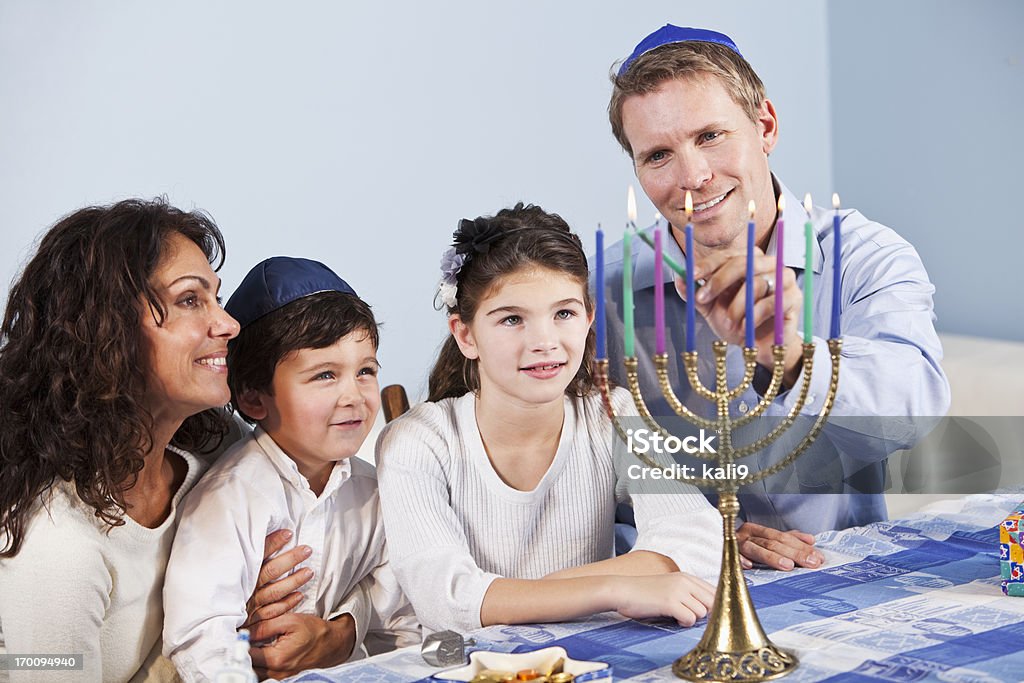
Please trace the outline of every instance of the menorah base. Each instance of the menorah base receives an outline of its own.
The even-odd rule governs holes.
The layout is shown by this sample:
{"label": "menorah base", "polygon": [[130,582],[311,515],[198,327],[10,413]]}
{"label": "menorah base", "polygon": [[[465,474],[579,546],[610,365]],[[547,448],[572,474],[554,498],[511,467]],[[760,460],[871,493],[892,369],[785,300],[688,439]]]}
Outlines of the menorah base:
{"label": "menorah base", "polygon": [[674,662],[672,671],[677,677],[690,681],[732,683],[751,683],[779,678],[793,671],[798,665],[798,660],[794,653],[776,646],[767,636],[757,617],[742,571],[735,527],[739,504],[735,490],[724,490],[719,497],[719,510],[722,515],[724,539],[721,570],[714,603],[708,617],[708,624],[700,641],[690,652]]}
{"label": "menorah base", "polygon": [[786,675],[797,667],[798,661],[793,653],[770,644],[760,648],[743,652],[720,652],[707,649],[700,644],[693,650],[674,662],[672,669],[676,676],[685,680],[712,683],[751,683],[776,679]]}

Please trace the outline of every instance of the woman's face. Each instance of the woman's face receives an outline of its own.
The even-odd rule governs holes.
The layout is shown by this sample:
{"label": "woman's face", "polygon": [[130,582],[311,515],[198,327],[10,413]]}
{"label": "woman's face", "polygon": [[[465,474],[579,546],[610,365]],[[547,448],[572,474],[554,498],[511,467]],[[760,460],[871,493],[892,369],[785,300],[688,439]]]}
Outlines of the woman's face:
{"label": "woman's face", "polygon": [[226,367],[227,342],[239,333],[239,324],[222,309],[218,295],[220,282],[200,248],[185,236],[175,233],[167,242],[161,262],[151,277],[151,283],[165,310],[164,320],[158,325],[153,312],[145,301],[141,303],[143,308],[142,323],[148,358],[147,406],[157,420],[180,420],[209,408],[224,405],[230,400]]}

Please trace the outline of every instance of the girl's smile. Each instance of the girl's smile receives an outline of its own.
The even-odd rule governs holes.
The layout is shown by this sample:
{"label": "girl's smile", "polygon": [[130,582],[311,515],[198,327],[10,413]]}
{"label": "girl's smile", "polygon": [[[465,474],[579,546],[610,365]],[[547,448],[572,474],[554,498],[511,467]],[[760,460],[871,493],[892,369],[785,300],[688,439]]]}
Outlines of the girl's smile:
{"label": "girl's smile", "polygon": [[558,376],[561,371],[567,364],[563,362],[557,362],[553,363],[547,362],[539,362],[527,367],[521,368],[520,371],[536,379],[547,380]]}

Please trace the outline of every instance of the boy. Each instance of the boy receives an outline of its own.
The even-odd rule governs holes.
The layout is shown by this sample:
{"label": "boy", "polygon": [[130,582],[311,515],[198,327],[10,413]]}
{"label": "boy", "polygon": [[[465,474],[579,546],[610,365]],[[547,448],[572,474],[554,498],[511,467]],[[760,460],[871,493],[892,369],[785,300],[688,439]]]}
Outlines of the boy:
{"label": "boy", "polygon": [[[165,612],[164,649],[185,681],[212,680],[223,660],[223,652],[249,617],[245,603],[257,585],[266,534],[284,527],[294,532],[288,546],[307,545],[313,552],[295,571],[312,571],[312,578],[299,589],[303,597],[293,611],[315,629],[339,624],[334,620],[355,620],[351,659],[364,656],[363,640],[369,628],[389,632],[392,646],[419,642],[419,627],[387,564],[374,467],[353,457],[373,425],[380,403],[377,376],[378,329],[370,309],[343,280],[321,263],[304,259],[277,257],[261,262],[248,273],[225,307],[241,326],[241,333],[229,343],[227,360],[233,405],[246,421],[257,424],[255,431],[226,452],[185,499],[164,586]],[[296,673],[275,671],[268,660],[269,674]],[[257,623],[253,640],[261,638]]]}

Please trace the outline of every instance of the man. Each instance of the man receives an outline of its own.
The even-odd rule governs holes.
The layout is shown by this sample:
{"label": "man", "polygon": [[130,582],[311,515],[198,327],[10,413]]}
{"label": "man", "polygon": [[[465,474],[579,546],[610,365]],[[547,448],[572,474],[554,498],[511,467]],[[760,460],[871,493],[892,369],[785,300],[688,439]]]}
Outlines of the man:
{"label": "man", "polygon": [[[746,245],[750,201],[755,207],[754,316],[758,368],[751,388],[729,405],[733,417],[740,417],[758,404],[771,376],[776,287],[783,289],[785,368],[782,389],[762,419],[775,426],[795,403],[802,381],[802,283],[813,276],[814,367],[805,405],[786,443],[742,461],[757,469],[779,461],[807,430],[826,397],[831,366],[828,345],[834,268],[841,268],[841,318],[843,342],[839,386],[829,424],[809,451],[785,472],[739,490],[745,523],[739,531],[743,556],[782,569],[819,565],[823,559],[805,533],[777,529],[817,532],[884,520],[885,458],[895,450],[912,446],[933,424],[920,416],[944,416],[949,404],[949,386],[939,365],[941,347],[933,326],[932,286],[916,251],[893,231],[851,210],[842,210],[842,264],[834,263],[833,210],[813,209],[809,217],[796,197],[771,172],[767,158],[778,142],[778,116],[758,77],[728,36],[712,31],[667,25],[645,38],[614,76],[609,115],[614,134],[632,160],[640,185],[671,226],[665,252],[682,264],[683,225],[693,222],[695,277],[704,281],[691,305],[681,282],[666,288],[666,319],[669,377],[681,401],[696,413],[712,418],[715,406],[693,394],[681,363],[687,305],[696,308],[695,336],[703,383],[713,386],[712,339],[727,340],[729,385],[735,385],[743,375]],[[632,284],[636,316],[636,349],[642,390],[654,417],[675,416],[659,390],[654,368],[654,254],[634,239]],[[611,376],[623,384],[622,247],[617,243],[605,251],[605,286]],[[783,282],[774,281],[779,217],[785,218]],[[814,226],[813,273],[806,273],[803,225],[809,219]],[[692,193],[692,219],[683,206],[687,192]],[[781,217],[777,208],[779,197],[786,199]],[[665,267],[666,284],[674,274]]]}

